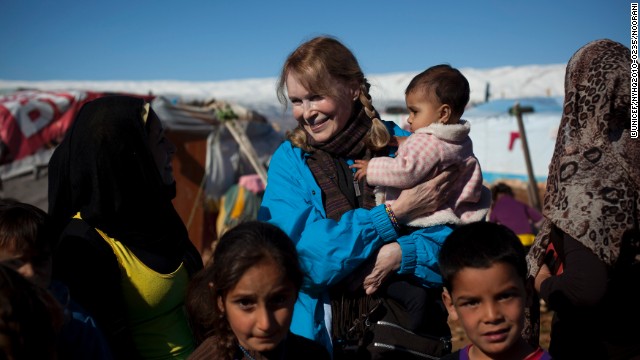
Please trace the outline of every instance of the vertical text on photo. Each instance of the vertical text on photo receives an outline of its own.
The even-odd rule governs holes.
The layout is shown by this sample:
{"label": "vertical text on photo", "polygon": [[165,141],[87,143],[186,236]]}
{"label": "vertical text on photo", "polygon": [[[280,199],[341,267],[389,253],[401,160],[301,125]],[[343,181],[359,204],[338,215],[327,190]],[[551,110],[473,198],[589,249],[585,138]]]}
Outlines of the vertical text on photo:
{"label": "vertical text on photo", "polygon": [[638,73],[639,69],[638,58],[638,3],[631,3],[630,8],[630,15],[631,59],[630,79],[631,93],[631,129],[630,136],[635,139],[638,138]]}

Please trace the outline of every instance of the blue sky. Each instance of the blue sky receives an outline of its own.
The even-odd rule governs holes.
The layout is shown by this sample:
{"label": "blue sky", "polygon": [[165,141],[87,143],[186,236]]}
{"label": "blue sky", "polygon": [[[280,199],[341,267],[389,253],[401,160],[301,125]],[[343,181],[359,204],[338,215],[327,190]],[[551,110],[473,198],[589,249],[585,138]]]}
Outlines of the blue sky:
{"label": "blue sky", "polygon": [[285,57],[303,41],[317,35],[328,34],[335,36],[352,49],[366,74],[419,71],[439,63],[448,63],[455,67],[492,68],[498,66],[566,63],[578,48],[591,40],[609,38],[629,46],[629,2],[604,0],[568,1],[560,0],[520,1],[339,0],[310,1],[268,0],[202,0],[196,1],[134,0],[0,0],[0,36],[3,45],[0,54],[0,80],[162,80],[213,81],[277,76]]}

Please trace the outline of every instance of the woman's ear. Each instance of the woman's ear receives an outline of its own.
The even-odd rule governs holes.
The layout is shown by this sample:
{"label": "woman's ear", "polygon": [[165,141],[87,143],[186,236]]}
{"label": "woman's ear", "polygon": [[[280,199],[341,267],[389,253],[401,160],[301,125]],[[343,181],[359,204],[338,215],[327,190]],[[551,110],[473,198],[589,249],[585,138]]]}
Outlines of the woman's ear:
{"label": "woman's ear", "polygon": [[220,312],[224,313],[225,309],[224,308],[224,302],[222,298],[222,296],[218,296],[217,301],[217,305],[220,311]]}
{"label": "woman's ear", "polygon": [[453,302],[452,297],[447,288],[443,288],[442,297],[443,302],[449,314],[449,316],[453,321],[457,321],[458,319],[458,315],[453,304]]}
{"label": "woman's ear", "polygon": [[360,95],[360,91],[359,87],[352,87],[351,90],[351,97],[353,100],[354,101],[358,100]]}
{"label": "woman's ear", "polygon": [[351,99],[354,101],[358,100],[360,95],[361,90],[360,88],[360,84],[354,81],[353,81],[346,84],[347,85],[348,93]]}

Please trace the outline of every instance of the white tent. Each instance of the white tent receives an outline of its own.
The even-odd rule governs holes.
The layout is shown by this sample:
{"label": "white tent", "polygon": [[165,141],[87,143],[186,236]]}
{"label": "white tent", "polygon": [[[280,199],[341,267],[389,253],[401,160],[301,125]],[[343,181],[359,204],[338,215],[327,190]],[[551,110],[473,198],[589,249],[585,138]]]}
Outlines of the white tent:
{"label": "white tent", "polygon": [[528,181],[528,176],[522,140],[520,136],[516,116],[509,113],[509,109],[519,102],[521,108],[531,107],[533,111],[522,115],[529,151],[533,174],[537,182],[545,182],[548,174],[548,166],[554,150],[558,128],[562,114],[562,97],[538,97],[536,98],[506,99],[490,101],[467,110],[462,117],[471,123],[471,131],[470,135],[473,142],[474,151],[480,163],[485,181],[490,182],[499,179],[516,179]]}
{"label": "white tent", "polygon": [[[498,179],[510,179],[528,182],[528,176],[525,159],[516,116],[509,113],[509,109],[519,102],[521,108],[531,107],[533,112],[522,114],[534,176],[537,182],[542,182],[546,181],[549,163],[555,146],[556,135],[561,118],[563,97],[532,97],[528,98],[494,100],[474,106],[466,110],[462,118],[469,121],[471,126],[470,136],[473,142],[474,152],[479,160],[482,170],[484,180],[491,183]],[[403,107],[397,107],[380,114],[383,119],[393,121],[401,127],[408,128],[406,120],[408,116]]]}

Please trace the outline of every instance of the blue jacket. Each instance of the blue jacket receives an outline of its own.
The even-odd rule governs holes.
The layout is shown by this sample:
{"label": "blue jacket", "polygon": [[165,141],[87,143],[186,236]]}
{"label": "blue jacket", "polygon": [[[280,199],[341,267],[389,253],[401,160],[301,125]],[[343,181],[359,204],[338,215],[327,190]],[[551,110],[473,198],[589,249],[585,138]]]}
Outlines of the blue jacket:
{"label": "blue jacket", "polygon": [[[437,262],[437,256],[442,243],[452,229],[444,225],[421,229],[409,235],[399,237],[386,213],[384,205],[379,205],[370,210],[360,208],[348,211],[337,221],[327,219],[322,201],[321,190],[306,163],[307,154],[286,140],[274,153],[269,166],[267,186],[258,215],[259,220],[271,222],[284,230],[295,243],[305,277],[294,311],[291,327],[292,332],[320,342],[332,352],[331,338],[325,322],[326,313],[325,308],[330,307],[328,290],[352,272],[384,244],[397,240],[402,250],[402,263],[398,273],[415,275],[426,286],[440,286],[441,282]],[[392,135],[407,136],[406,132],[388,122],[386,124]]]}

